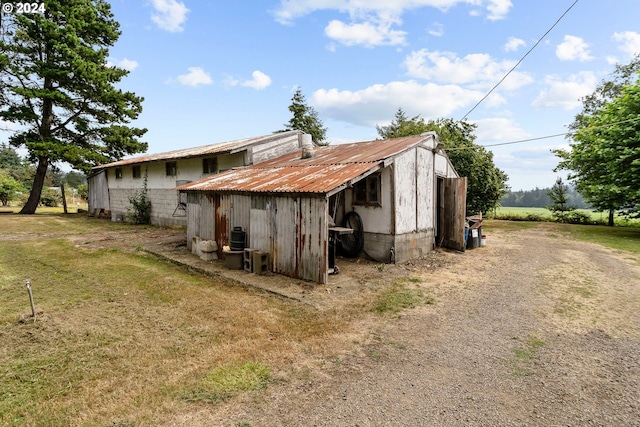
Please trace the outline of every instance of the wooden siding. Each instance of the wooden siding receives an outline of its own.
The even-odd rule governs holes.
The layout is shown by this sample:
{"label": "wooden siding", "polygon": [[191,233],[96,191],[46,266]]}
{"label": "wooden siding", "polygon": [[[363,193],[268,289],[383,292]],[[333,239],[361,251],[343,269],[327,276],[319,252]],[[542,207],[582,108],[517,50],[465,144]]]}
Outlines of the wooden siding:
{"label": "wooden siding", "polygon": [[417,218],[417,227],[416,231],[425,231],[434,229],[435,225],[435,191],[434,182],[435,180],[433,163],[434,155],[432,151],[422,147],[417,147],[417,162],[419,166],[417,169]]}
{"label": "wooden siding", "polygon": [[395,198],[395,233],[398,234],[408,233],[416,230],[417,214],[417,210],[416,189],[417,185],[416,181],[418,174],[416,160],[416,150],[413,149],[405,153],[395,159],[394,164],[395,178],[394,176],[395,188],[394,194]]}

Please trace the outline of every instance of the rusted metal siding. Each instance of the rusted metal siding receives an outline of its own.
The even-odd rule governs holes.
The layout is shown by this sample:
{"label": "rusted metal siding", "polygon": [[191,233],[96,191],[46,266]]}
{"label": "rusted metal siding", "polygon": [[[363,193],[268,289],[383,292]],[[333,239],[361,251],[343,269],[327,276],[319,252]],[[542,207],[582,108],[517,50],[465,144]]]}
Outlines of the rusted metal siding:
{"label": "rusted metal siding", "polygon": [[229,207],[231,212],[230,219],[230,227],[241,227],[249,235],[251,231],[250,211],[251,207],[251,198],[245,195],[235,194],[229,194],[228,197],[230,205]]}
{"label": "rusted metal siding", "polygon": [[200,222],[202,206],[201,200],[205,195],[198,193],[189,193],[187,197],[187,248],[191,251],[192,245],[193,237],[200,236]]}
{"label": "rusted metal siding", "polygon": [[273,215],[271,211],[267,209],[250,209],[250,219],[251,229],[249,235],[249,245],[251,248],[270,253],[270,257],[272,252],[271,241],[272,219]]}
{"label": "rusted metal siding", "polygon": [[239,221],[239,217],[228,214],[231,205],[224,201],[234,197],[235,211],[238,205],[247,206],[249,223],[245,228],[248,233],[248,246],[268,253],[272,271],[281,274],[322,283],[327,283],[328,253],[327,202],[325,198],[292,197],[268,195],[221,195],[220,206],[216,212],[216,225],[228,224],[223,221],[222,217],[229,218],[233,216]]}
{"label": "rusted metal siding", "polygon": [[284,274],[299,276],[298,262],[296,250],[296,243],[299,238],[298,232],[299,226],[295,220],[299,207],[299,198],[295,197],[274,197],[275,201],[275,207],[272,211],[274,221],[272,230],[273,234],[272,255],[273,267],[274,271]]}
{"label": "rusted metal siding", "polygon": [[328,264],[328,241],[327,208],[326,199],[306,198],[300,198],[298,205],[298,216],[297,221],[299,229],[297,233],[296,243],[297,245],[297,265],[298,277],[315,281],[321,283],[326,283],[328,280],[327,270]]}

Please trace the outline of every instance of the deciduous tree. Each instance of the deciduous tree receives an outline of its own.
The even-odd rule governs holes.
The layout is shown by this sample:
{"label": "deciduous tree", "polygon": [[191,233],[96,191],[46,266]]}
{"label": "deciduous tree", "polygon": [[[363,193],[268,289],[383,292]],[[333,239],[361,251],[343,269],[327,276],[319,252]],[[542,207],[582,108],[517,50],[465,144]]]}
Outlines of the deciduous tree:
{"label": "deciduous tree", "polygon": [[573,130],[570,150],[553,150],[561,160],[556,170],[564,169],[570,171],[569,178],[575,182],[577,190],[598,210],[609,211],[609,225],[613,225],[614,213],[617,209],[625,216],[640,216],[640,131],[640,81],[636,75],[632,82],[620,85],[614,91],[610,89],[612,85],[601,84],[609,89],[607,93],[612,97],[601,98],[588,104],[572,125]]}
{"label": "deciduous tree", "polygon": [[30,195],[21,213],[34,213],[39,201],[48,167],[65,161],[75,169],[87,172],[95,165],[120,159],[125,155],[147,151],[147,144],[138,140],[147,130],[130,126],[131,121],[137,118],[141,111],[142,98],[115,87],[129,71],[110,65],[107,60],[110,50],[120,35],[119,26],[110,10],[110,4],[104,0],[47,0],[44,13],[18,14],[4,15],[1,23],[0,42],[0,119],[19,125],[20,129],[8,139],[13,147],[26,147],[30,161],[36,164],[36,172]]}

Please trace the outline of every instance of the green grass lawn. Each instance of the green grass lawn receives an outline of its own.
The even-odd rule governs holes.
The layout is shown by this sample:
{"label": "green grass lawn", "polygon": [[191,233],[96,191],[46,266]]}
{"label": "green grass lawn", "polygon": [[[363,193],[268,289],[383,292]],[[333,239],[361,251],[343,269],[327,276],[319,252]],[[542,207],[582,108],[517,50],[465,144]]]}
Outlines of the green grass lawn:
{"label": "green grass lawn", "polygon": [[[552,212],[546,208],[532,207],[499,207],[495,212],[495,219],[519,220],[546,221],[553,221]],[[600,224],[606,225],[608,218],[608,213],[604,212],[595,212],[591,210],[583,209],[578,209],[578,211],[588,214],[591,218],[591,220]],[[614,216],[615,225],[626,227],[640,227],[640,219],[627,219],[619,215]],[[490,214],[493,218],[493,213]]]}

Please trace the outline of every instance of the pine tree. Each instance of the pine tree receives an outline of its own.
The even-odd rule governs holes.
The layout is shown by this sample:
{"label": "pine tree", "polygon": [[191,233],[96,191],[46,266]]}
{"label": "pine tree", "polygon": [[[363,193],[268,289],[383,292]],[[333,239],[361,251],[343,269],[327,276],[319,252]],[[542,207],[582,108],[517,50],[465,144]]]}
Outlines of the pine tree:
{"label": "pine tree", "polygon": [[551,204],[547,208],[554,213],[559,212],[566,212],[576,209],[573,207],[569,206],[567,194],[568,190],[568,186],[563,182],[562,178],[558,177],[555,183],[550,190],[546,192],[551,200]]}
{"label": "pine tree", "polygon": [[44,13],[4,15],[0,26],[0,119],[19,125],[20,129],[8,139],[13,147],[25,147],[29,154],[29,160],[37,165],[30,195],[21,213],[33,214],[38,204],[48,168],[60,162],[66,162],[76,169],[87,172],[95,165],[120,159],[125,155],[147,151],[147,144],[138,140],[147,130],[128,126],[141,112],[142,98],[114,87],[129,71],[108,64],[109,47],[114,45],[120,34],[118,23],[114,19],[106,0],[47,0]]}
{"label": "pine tree", "polygon": [[307,105],[306,100],[300,88],[298,88],[292,98],[292,102],[288,109],[294,115],[285,126],[284,131],[299,130],[311,135],[314,142],[319,145],[329,145],[326,141],[326,135],[327,129],[319,118],[316,110],[312,107]]}

